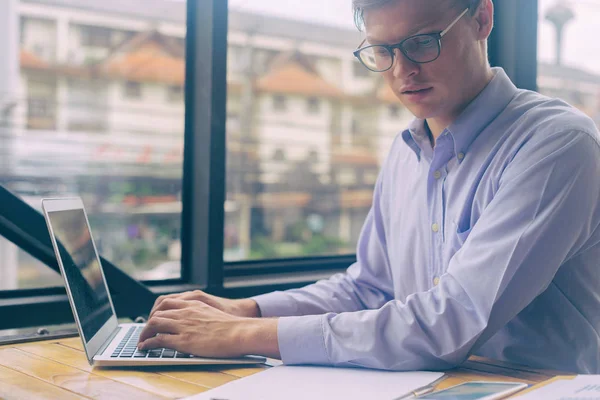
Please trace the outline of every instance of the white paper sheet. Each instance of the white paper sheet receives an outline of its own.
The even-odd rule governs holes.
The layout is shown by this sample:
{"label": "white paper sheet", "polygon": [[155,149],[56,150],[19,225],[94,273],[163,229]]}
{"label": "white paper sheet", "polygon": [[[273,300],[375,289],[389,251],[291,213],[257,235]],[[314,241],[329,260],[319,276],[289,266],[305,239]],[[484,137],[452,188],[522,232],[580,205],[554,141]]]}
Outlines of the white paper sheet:
{"label": "white paper sheet", "polygon": [[197,400],[283,400],[330,400],[334,399],[353,400],[392,400],[411,391],[431,383],[441,377],[444,373],[430,372],[393,372],[355,369],[297,366],[278,366],[250,376],[240,379],[203,393],[187,398]]}
{"label": "white paper sheet", "polygon": [[575,379],[569,380],[558,380],[531,392],[514,398],[517,400],[537,400],[541,399],[548,400],[600,400],[600,375],[578,375]]}

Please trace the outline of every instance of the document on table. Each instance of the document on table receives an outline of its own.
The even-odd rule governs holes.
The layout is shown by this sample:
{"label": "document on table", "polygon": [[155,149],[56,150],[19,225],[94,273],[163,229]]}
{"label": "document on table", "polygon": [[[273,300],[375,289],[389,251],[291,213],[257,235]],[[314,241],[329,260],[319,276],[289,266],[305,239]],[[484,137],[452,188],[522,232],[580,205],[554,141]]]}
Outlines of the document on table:
{"label": "document on table", "polygon": [[303,366],[277,366],[247,377],[231,382],[219,387],[188,398],[196,400],[282,400],[322,400],[342,399],[347,400],[392,400],[431,383],[442,377],[444,373],[430,372],[395,372],[358,369]]}
{"label": "document on table", "polygon": [[575,377],[559,377],[555,380],[543,386],[538,389],[534,389],[520,396],[515,397],[515,400],[537,400],[541,399],[548,400],[600,400],[600,375],[579,375]]}

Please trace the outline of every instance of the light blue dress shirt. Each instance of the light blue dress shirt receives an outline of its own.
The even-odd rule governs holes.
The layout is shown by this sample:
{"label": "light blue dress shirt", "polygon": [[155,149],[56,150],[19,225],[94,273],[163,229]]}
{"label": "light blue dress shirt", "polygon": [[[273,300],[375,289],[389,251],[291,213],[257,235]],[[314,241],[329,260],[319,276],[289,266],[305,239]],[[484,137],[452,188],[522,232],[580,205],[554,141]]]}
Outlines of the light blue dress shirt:
{"label": "light blue dress shirt", "polygon": [[357,248],[357,261],[346,272],[304,288],[254,297],[264,317],[282,316],[278,323],[278,343],[285,364],[316,364],[398,370],[431,370],[451,368],[473,354],[539,367],[588,373],[600,373],[600,139],[596,126],[588,117],[561,101],[516,88],[502,69],[494,69],[494,78],[452,125],[445,129],[432,149],[423,120],[416,120],[396,138],[376,184],[372,206],[361,233]]}

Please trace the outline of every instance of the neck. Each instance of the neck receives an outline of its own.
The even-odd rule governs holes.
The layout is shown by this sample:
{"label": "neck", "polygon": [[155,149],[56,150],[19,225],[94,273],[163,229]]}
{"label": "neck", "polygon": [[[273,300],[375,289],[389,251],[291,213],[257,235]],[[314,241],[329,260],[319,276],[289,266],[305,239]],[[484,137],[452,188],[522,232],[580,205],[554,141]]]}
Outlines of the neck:
{"label": "neck", "polygon": [[450,114],[443,116],[428,118],[426,121],[431,133],[432,145],[434,145],[437,139],[445,129],[453,123],[464,110],[483,90],[492,79],[494,75],[492,70],[488,65],[480,75],[480,76],[473,81],[473,85],[465,92],[465,96],[462,102],[453,109]]}

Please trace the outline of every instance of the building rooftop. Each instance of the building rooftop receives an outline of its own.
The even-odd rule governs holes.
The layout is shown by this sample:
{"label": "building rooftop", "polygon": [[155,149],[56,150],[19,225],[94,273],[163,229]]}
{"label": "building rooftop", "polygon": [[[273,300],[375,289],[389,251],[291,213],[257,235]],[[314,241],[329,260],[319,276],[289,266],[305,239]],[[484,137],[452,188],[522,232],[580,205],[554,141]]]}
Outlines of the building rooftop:
{"label": "building rooftop", "polygon": [[272,71],[258,80],[257,85],[257,89],[265,92],[291,94],[332,98],[338,98],[343,96],[342,90],[324,80],[322,77],[307,70],[297,63],[291,62]]}

